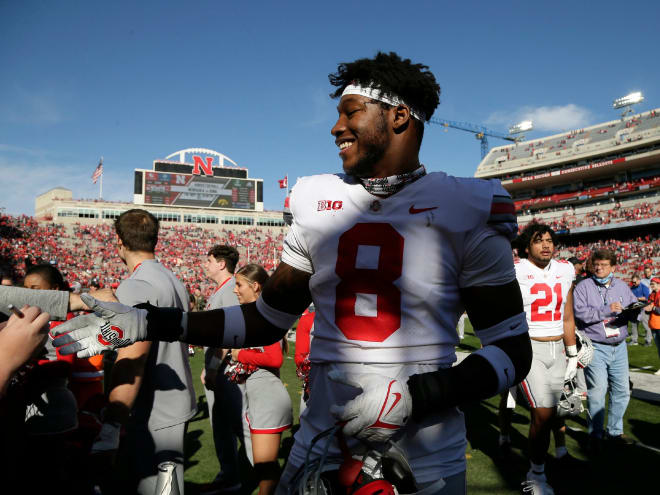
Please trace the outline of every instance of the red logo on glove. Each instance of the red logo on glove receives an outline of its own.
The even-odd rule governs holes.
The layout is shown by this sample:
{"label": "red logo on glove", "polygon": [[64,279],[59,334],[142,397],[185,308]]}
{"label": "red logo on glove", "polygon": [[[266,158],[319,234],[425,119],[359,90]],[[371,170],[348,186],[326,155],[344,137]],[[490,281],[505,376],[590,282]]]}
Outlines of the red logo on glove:
{"label": "red logo on glove", "polygon": [[381,421],[381,418],[388,415],[391,412],[401,399],[401,393],[395,392],[391,393],[394,397],[394,402],[387,411],[388,412],[384,413],[385,407],[387,406],[392,386],[397,381],[393,380],[389,383],[388,387],[386,399],[381,409],[376,422],[372,424],[369,428],[399,429],[403,425],[398,425]]}
{"label": "red logo on glove", "polygon": [[116,326],[112,325],[106,325],[101,329],[101,333],[97,336],[98,340],[102,345],[107,346],[113,345],[123,338],[124,334],[122,329]]}

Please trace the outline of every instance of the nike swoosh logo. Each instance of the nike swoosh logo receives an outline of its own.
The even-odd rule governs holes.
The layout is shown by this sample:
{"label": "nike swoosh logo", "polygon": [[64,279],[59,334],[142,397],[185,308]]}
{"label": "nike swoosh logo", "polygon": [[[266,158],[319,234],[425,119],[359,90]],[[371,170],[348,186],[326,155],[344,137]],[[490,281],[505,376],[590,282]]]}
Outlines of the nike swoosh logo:
{"label": "nike swoosh logo", "polygon": [[419,208],[415,208],[414,205],[411,205],[409,212],[411,214],[416,214],[432,210],[439,208],[437,207]]}
{"label": "nike swoosh logo", "polygon": [[401,393],[392,392],[395,397],[395,401],[394,402],[385,415],[386,417],[401,399]]}

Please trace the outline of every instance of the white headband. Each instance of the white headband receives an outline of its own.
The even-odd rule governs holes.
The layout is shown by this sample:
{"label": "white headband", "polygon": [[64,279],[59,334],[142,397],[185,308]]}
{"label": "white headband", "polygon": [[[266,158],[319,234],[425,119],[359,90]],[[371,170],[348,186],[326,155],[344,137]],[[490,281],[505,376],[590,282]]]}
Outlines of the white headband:
{"label": "white headband", "polygon": [[361,95],[372,99],[377,100],[392,106],[397,106],[402,105],[407,107],[413,117],[422,122],[426,120],[424,113],[415,109],[394,95],[384,93],[380,90],[371,86],[364,87],[356,84],[350,84],[343,91],[342,96],[347,95]]}

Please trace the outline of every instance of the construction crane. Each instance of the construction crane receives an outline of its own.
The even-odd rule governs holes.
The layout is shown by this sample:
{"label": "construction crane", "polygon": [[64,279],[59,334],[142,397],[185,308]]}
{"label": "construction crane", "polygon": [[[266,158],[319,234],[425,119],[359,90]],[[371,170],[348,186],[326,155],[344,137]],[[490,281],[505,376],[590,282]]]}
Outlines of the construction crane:
{"label": "construction crane", "polygon": [[429,121],[430,124],[435,124],[440,125],[446,128],[453,128],[473,133],[480,142],[481,148],[481,158],[483,159],[487,154],[489,149],[487,137],[489,136],[512,142],[517,142],[519,138],[515,138],[509,135],[494,131],[482,126],[466,122],[461,122],[453,121],[437,118],[431,118]]}

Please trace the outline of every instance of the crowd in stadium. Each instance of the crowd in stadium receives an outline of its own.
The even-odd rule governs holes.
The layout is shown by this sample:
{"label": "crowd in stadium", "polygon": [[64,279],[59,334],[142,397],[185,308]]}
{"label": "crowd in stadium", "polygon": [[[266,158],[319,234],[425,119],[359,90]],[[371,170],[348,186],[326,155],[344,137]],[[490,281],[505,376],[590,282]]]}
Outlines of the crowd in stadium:
{"label": "crowd in stadium", "polygon": [[[1,216],[0,221],[0,259],[5,259],[12,269],[16,278],[21,279],[25,275],[26,263],[52,263],[59,268],[71,284],[78,283],[83,287],[116,287],[127,275],[126,267],[119,258],[115,249],[107,240],[114,234],[112,224],[88,225],[76,224],[68,227],[62,224],[50,223],[39,223],[31,216]],[[162,226],[156,254],[163,264],[172,270],[191,291],[200,290],[206,298],[212,288],[203,271],[202,262],[209,247],[219,242],[236,247],[242,254],[241,265],[255,262],[271,272],[279,258],[284,234],[282,229],[260,227],[237,229],[224,228],[217,230],[196,226]]]}
{"label": "crowd in stadium", "polygon": [[[643,201],[633,206],[621,206],[618,202],[610,205],[594,207],[592,211],[579,213],[572,209],[564,212],[560,218],[544,218],[544,213],[548,213],[547,209],[535,212],[531,221],[542,221],[549,224],[556,230],[563,230],[581,227],[586,227],[605,226],[625,222],[637,221],[647,219],[660,218],[660,204],[656,201]],[[521,228],[528,222],[521,222]]]}

